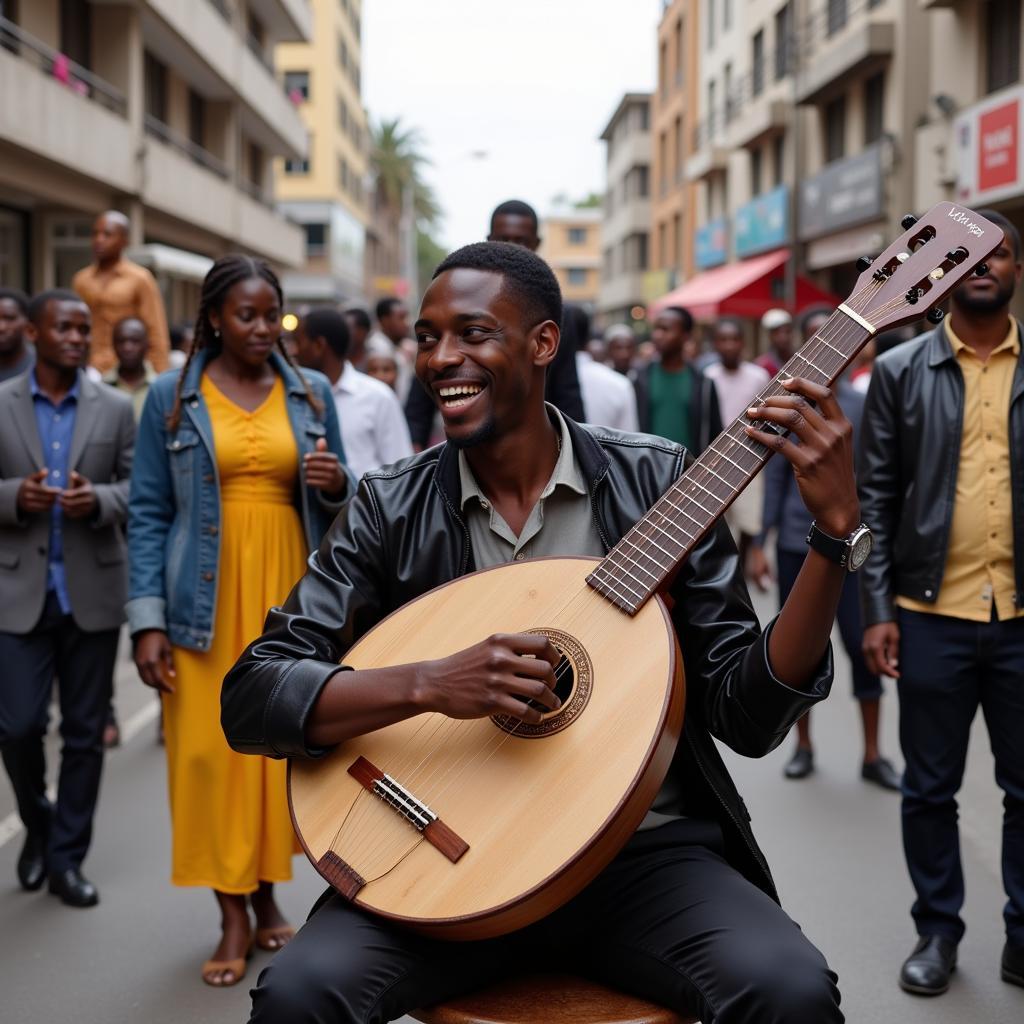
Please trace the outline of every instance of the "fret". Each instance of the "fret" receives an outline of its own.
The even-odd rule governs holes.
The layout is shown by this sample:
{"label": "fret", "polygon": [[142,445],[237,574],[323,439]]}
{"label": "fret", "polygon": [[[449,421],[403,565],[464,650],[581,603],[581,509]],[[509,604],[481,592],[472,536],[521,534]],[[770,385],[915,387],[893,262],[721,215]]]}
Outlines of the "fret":
{"label": "fret", "polygon": [[741,466],[723,452],[716,448],[712,445],[709,449],[722,458],[729,462],[733,466],[745,475],[746,475],[751,471]]}
{"label": "fret", "polygon": [[830,380],[830,374],[822,370],[801,352],[797,352],[792,359],[794,360],[799,358],[819,374],[826,380]]}
{"label": "fret", "polygon": [[[652,580],[657,581],[659,578],[658,574],[653,573],[648,569],[644,568],[637,560],[630,558],[631,564],[640,572],[648,576]],[[643,582],[634,576],[622,565],[623,569],[634,581],[643,586]],[[654,561],[660,567],[660,563],[653,559],[650,560]],[[615,560],[617,565],[621,564],[619,560]]]}
{"label": "fret", "polygon": [[[648,543],[653,545],[666,555],[670,560],[674,561],[677,556],[672,554],[655,541],[653,538],[642,533],[640,527],[644,521],[639,522],[627,536],[623,540],[628,540],[632,533],[636,532]],[[683,549],[685,549],[685,545],[677,541],[674,541]]]}
{"label": "fret", "polygon": [[[648,522],[672,541],[680,545],[680,547],[685,549],[685,544],[681,544],[673,535],[651,519],[647,517],[644,521]],[[681,531],[685,533],[680,525],[676,523],[668,516],[664,513],[658,511],[657,505],[647,515],[660,514],[665,521],[670,523]]]}
{"label": "fret", "polygon": [[[634,596],[642,601],[647,599],[648,594],[642,594],[635,591],[621,578],[613,576],[612,579],[616,585],[621,585]],[[600,571],[604,571],[607,575],[609,570],[604,567],[605,563],[603,562],[594,571],[593,575]],[[637,582],[634,578],[634,582]]]}
{"label": "fret", "polygon": [[[623,538],[622,543],[628,545],[659,567],[659,569],[663,568],[661,562],[641,547],[636,542],[631,540],[629,533]],[[658,577],[654,574],[647,573],[654,578]]]}
{"label": "fret", "polygon": [[[684,494],[683,496],[696,505],[710,517],[714,516],[714,513],[710,510],[692,494]],[[682,486],[697,482],[689,478],[686,478],[686,479]],[[712,494],[713,497],[717,497],[711,492],[707,492]],[[701,488],[706,491],[706,488]]]}
{"label": "fret", "polygon": [[608,583],[597,576],[598,568],[587,577],[587,582],[613,604],[630,614],[634,614],[639,606]]}
{"label": "fret", "polygon": [[703,528],[703,524],[683,508],[674,503],[669,496],[671,490],[663,496],[662,501],[666,502],[673,508],[685,515],[700,528]]}
{"label": "fret", "polygon": [[810,344],[815,341],[817,341],[824,345],[845,360],[847,358],[846,354],[829,343],[828,340],[821,336],[821,331],[816,335],[807,343]]}
{"label": "fret", "polygon": [[710,473],[732,490],[735,485],[730,481],[716,472],[709,463],[699,462],[698,465],[706,471]]}

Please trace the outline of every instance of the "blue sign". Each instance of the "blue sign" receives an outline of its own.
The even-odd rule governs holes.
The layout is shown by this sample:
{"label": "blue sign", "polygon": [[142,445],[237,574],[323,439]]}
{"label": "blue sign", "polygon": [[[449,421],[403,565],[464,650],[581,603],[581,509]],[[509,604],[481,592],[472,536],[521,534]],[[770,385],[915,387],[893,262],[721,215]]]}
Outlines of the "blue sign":
{"label": "blue sign", "polygon": [[787,185],[781,185],[773,190],[757,197],[737,210],[735,217],[735,249],[737,257],[744,257],[789,244],[789,191]]}
{"label": "blue sign", "polygon": [[726,263],[728,259],[728,219],[723,217],[712,221],[697,230],[695,236],[695,263],[700,270]]}

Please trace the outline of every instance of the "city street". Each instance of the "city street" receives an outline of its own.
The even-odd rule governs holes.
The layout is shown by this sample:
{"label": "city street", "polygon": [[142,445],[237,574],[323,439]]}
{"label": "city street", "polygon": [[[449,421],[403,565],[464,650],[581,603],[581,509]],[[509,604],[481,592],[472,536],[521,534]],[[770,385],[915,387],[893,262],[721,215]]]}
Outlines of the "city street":
{"label": "city street", "polygon": [[[730,756],[730,766],[753,814],[754,825],[775,872],[786,908],[824,951],[839,974],[847,1020],[861,1024],[1014,1024],[1024,1019],[1024,992],[999,981],[1002,890],[998,874],[1000,810],[986,737],[978,720],[962,799],[963,849],[968,882],[967,933],[949,994],[929,1001],[904,995],[896,986],[897,968],[914,941],[908,911],[911,898],[899,841],[897,796],[864,785],[859,778],[859,731],[842,655],[833,697],[813,721],[819,773],[803,783],[784,782],[780,773],[790,745],[760,763]],[[270,955],[258,952],[245,983],[232,990],[215,991],[200,983],[199,967],[216,942],[216,913],[212,897],[205,891],[173,889],[168,882],[169,839],[163,752],[155,743],[155,701],[123,660],[118,680],[118,701],[127,736],[123,746],[109,755],[93,847],[85,868],[100,890],[102,901],[97,910],[68,910],[46,893],[26,894],[15,885],[15,862],[21,844],[6,779],[0,789],[0,949],[3,977],[0,1017],[7,1024],[87,1024],[240,1022],[247,1017],[248,988]],[[294,921],[300,920],[323,886],[302,858],[295,858],[296,882],[281,889],[282,902]],[[895,702],[886,700],[885,751],[897,754]]]}

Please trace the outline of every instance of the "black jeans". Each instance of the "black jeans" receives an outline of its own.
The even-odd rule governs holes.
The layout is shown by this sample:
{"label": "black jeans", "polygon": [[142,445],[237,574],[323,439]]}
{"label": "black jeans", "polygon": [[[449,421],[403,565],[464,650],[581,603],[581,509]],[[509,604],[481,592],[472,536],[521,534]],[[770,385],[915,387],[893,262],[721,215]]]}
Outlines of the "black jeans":
{"label": "black jeans", "polygon": [[261,974],[253,995],[253,1021],[257,1024],[381,1024],[410,1011],[486,985],[509,974],[548,970],[584,975],[682,1012],[699,1013],[702,1021],[723,1024],[832,1024],[843,1021],[835,977],[820,954],[779,906],[726,863],[721,852],[721,832],[716,824],[688,819],[636,834],[612,864],[577,897],[541,922],[506,937],[471,943],[454,943],[418,936],[360,912],[336,894],[319,907],[294,939]]}
{"label": "black jeans", "polygon": [[900,738],[906,766],[903,779],[902,822],[905,855],[917,898],[911,910],[919,935],[941,935],[957,943],[966,929],[959,913],[964,901],[964,882],[959,849],[957,794],[962,782],[971,724],[980,705],[984,715],[995,763],[995,780],[1004,793],[1002,872],[1008,900],[1004,912],[1007,936],[1011,944],[1024,946],[1024,618],[981,623],[900,609]]}
{"label": "black jeans", "polygon": [[[883,686],[878,676],[870,672],[862,651],[863,631],[856,574],[848,573],[842,589],[836,617],[842,643],[850,661],[854,697],[858,700],[879,700],[883,695]],[[776,555],[780,608],[786,601],[804,562],[805,552],[797,553],[776,548]]]}
{"label": "black jeans", "polygon": [[[49,835],[48,866],[54,873],[81,865],[89,846],[103,763],[102,735],[109,707],[119,631],[84,632],[76,626],[71,616],[62,613],[56,597],[50,592],[39,624],[27,635],[0,633],[0,664],[4,679],[0,689],[0,749],[25,828]],[[56,808],[52,808],[46,795],[44,739],[48,724],[48,710],[55,677],[59,684],[62,749]]]}

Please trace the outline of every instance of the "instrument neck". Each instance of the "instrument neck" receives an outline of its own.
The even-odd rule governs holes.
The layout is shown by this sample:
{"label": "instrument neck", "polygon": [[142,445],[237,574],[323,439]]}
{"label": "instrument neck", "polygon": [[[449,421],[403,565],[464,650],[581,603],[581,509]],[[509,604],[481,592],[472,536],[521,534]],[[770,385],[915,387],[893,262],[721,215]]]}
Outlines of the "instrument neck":
{"label": "instrument neck", "polygon": [[[753,423],[744,414],[734,420],[618,543],[587,578],[589,585],[627,613],[633,616],[653,594],[665,588],[688,555],[764,465],[772,451],[749,437],[744,428]],[[763,404],[769,398],[789,393],[780,382],[797,376],[830,387],[873,335],[852,312],[841,308],[820,328],[751,401],[751,407]],[[757,424],[760,430],[775,429],[765,423]]]}

